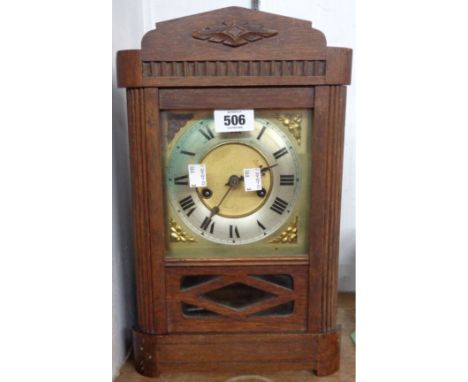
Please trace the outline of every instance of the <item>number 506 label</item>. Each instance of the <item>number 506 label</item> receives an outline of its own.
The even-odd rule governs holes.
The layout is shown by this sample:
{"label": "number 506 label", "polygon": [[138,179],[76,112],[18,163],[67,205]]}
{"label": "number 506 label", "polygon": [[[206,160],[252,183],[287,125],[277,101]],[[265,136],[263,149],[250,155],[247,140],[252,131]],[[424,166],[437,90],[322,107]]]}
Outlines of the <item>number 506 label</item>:
{"label": "number 506 label", "polygon": [[233,132],[252,131],[254,128],[254,110],[214,110],[215,130],[217,132]]}

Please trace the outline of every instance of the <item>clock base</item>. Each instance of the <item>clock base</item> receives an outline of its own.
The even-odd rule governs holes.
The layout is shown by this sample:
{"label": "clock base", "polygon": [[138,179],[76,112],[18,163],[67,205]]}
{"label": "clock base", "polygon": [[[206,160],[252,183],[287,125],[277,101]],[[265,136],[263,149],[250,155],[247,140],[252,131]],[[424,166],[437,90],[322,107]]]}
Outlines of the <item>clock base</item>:
{"label": "clock base", "polygon": [[226,371],[248,372],[255,371],[304,370],[313,370],[319,376],[326,376],[338,371],[340,360],[340,327],[333,331],[321,334],[308,333],[234,334],[192,334],[162,335],[148,334],[133,330],[133,342],[135,366],[137,371],[141,374],[148,377],[157,377],[162,372],[185,372],[194,371],[203,372]]}

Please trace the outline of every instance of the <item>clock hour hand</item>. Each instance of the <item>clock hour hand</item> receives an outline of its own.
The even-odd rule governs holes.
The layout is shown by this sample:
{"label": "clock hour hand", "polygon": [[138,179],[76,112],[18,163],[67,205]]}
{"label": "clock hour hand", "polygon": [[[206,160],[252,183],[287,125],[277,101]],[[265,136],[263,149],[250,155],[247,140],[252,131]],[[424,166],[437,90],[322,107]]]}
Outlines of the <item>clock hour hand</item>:
{"label": "clock hour hand", "polygon": [[267,170],[271,170],[270,169],[275,167],[279,165],[277,163],[272,165],[271,165],[267,167],[264,167],[260,166],[261,172],[263,175]]}

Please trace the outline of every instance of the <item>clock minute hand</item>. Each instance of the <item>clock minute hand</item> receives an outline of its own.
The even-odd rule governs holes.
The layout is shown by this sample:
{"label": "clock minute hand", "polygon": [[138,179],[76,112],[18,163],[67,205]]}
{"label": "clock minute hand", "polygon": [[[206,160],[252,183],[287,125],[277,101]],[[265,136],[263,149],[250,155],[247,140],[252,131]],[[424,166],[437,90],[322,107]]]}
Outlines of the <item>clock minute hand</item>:
{"label": "clock minute hand", "polygon": [[237,187],[240,183],[241,178],[235,175],[231,175],[228,182],[226,185],[230,187],[228,189],[225,193],[221,199],[217,206],[213,207],[211,210],[210,218],[219,213],[220,209],[221,208],[219,208],[228,195],[232,189]]}
{"label": "clock minute hand", "polygon": [[211,218],[215,215],[219,213],[220,209],[219,207],[223,202],[231,190],[232,190],[232,186],[231,185],[223,196],[221,200],[218,204],[218,205],[214,207],[211,209],[210,218]]}

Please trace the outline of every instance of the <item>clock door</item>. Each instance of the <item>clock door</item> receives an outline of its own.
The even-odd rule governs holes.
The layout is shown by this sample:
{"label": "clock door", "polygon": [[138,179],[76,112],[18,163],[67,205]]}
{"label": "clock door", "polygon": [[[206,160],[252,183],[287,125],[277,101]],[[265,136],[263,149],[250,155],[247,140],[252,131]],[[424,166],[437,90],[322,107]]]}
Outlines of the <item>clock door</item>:
{"label": "clock door", "polygon": [[[164,187],[165,193],[167,241],[166,261],[179,259],[202,260],[242,258],[302,257],[307,258],[309,248],[308,231],[309,227],[310,159],[311,109],[288,109],[284,107],[276,109],[253,109],[254,118],[251,128],[244,131],[220,132],[213,117],[215,110],[171,110],[161,112],[161,121],[164,158]],[[251,187],[252,179],[248,179],[249,173],[256,174],[257,187]]]}
{"label": "clock door", "polygon": [[[244,332],[305,331],[307,327],[307,296],[308,280],[310,167],[312,108],[288,108],[286,103],[276,108],[253,108],[253,127],[244,131],[226,132],[215,122],[214,109],[201,109],[165,110],[161,112],[161,127],[163,143],[167,239],[166,266],[167,319],[169,332]],[[257,171],[260,179],[256,189],[249,190],[244,170]],[[259,260],[264,266],[253,265]],[[273,264],[282,261],[281,267]],[[241,120],[243,110],[238,110]]]}

